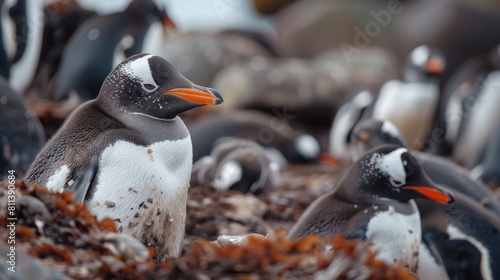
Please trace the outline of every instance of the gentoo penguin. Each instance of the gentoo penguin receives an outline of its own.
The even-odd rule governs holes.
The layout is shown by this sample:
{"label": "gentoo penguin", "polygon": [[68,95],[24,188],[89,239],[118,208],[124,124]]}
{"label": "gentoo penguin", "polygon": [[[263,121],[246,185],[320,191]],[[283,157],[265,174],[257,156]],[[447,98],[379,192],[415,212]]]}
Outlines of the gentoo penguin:
{"label": "gentoo penguin", "polygon": [[484,148],[481,154],[477,164],[471,171],[472,176],[481,180],[485,183],[495,188],[500,186],[500,161],[499,163],[500,155],[500,124],[496,129],[495,133],[489,142]]}
{"label": "gentoo penguin", "polygon": [[380,90],[374,103],[372,118],[383,120],[389,120],[396,125],[408,142],[408,147],[412,149],[422,149],[429,134],[434,121],[434,116],[440,96],[439,83],[439,75],[443,73],[445,69],[445,60],[443,54],[439,51],[423,44],[412,51],[408,59],[408,63],[404,75],[404,81],[393,80],[384,84]]}
{"label": "gentoo penguin", "polygon": [[[412,152],[429,178],[441,186],[446,187],[454,191],[455,202],[450,205],[434,205],[425,200],[417,199],[416,202],[421,214],[423,240],[425,244],[421,251],[425,251],[420,257],[420,268],[417,272],[422,279],[430,279],[425,273],[434,274],[433,280],[439,278],[435,275],[440,273],[440,266],[444,266],[451,280],[467,264],[464,275],[475,275],[485,264],[480,264],[476,258],[478,250],[484,255],[482,246],[491,247],[493,243],[494,232],[498,226],[496,221],[500,215],[500,205],[486,186],[471,179],[467,170],[446,159],[431,155],[426,153]],[[399,143],[404,146],[404,140],[393,125],[389,121],[366,120],[359,123],[352,132],[353,137],[352,141],[356,147],[354,155],[356,157],[373,148],[386,143]],[[488,235],[491,230],[493,236],[480,241],[490,245],[479,245],[471,238],[462,238],[461,234],[457,235],[456,228],[460,229],[470,235]],[[449,227],[438,225],[441,221],[449,221]],[[482,204],[493,212],[493,214],[483,209]],[[470,224],[477,215],[477,224]],[[485,230],[475,230],[476,225]],[[488,279],[487,274],[483,274],[483,279]],[[454,249],[444,249],[455,245]],[[462,278],[465,279],[482,279],[481,278]],[[476,203],[480,201],[482,205]]]}
{"label": "gentoo penguin", "polygon": [[0,73],[9,80],[11,87],[17,92],[24,93],[31,82],[35,73],[36,67],[40,53],[43,31],[44,16],[43,11],[43,1],[16,0],[18,1],[1,1],[1,34],[0,38],[1,42],[0,51]]}
{"label": "gentoo penguin", "polygon": [[116,221],[121,232],[128,233],[155,249],[155,258],[159,260],[179,255],[185,228],[187,194],[192,166],[192,147],[189,133],[182,120],[178,117],[179,113],[202,105],[223,103],[221,95],[215,90],[198,86],[186,79],[170,64],[161,57],[147,54],[139,54],[131,57],[117,66],[105,80],[97,98],[85,103],[75,110],[39,154],[28,171],[26,180],[53,190],[71,192],[77,202],[85,202],[98,218],[110,217]]}
{"label": "gentoo penguin", "polygon": [[[438,205],[422,199],[416,199],[421,218],[423,239],[424,243],[435,257],[437,262],[441,262],[448,272],[449,279],[458,279],[452,276],[458,274],[467,275],[476,275],[480,273],[481,277],[467,278],[462,279],[500,279],[500,252],[498,242],[500,238],[500,218],[480,206],[477,202],[457,191],[454,195],[454,203],[447,205]],[[428,238],[429,233],[439,233],[445,236],[444,240]],[[442,249],[454,243],[455,248],[451,251]],[[416,274],[422,273],[428,267],[422,266]],[[461,255],[449,255],[453,252],[457,252]]]}
{"label": "gentoo penguin", "polygon": [[306,163],[315,161],[320,156],[321,148],[317,140],[312,136],[293,129],[290,125],[291,120],[286,112],[277,111],[275,116],[270,115],[256,111],[246,110],[239,110],[229,111],[230,110],[217,114],[213,114],[193,123],[188,125],[193,142],[194,162],[204,156],[209,155],[216,140],[223,137],[235,137],[242,138],[254,141],[266,148],[268,153],[273,155],[276,161],[282,164],[286,162],[293,163]]}
{"label": "gentoo penguin", "polygon": [[329,140],[329,153],[345,162],[351,162],[350,143],[350,135],[354,127],[360,120],[365,113],[365,111],[371,103],[374,97],[372,93],[368,91],[363,91],[356,95],[351,101],[344,104],[337,112],[330,131]]}
{"label": "gentoo penguin", "polygon": [[[428,176],[439,185],[443,185],[455,191],[458,191],[469,196],[500,216],[500,203],[494,198],[492,193],[486,185],[480,182],[473,180],[469,171],[456,164],[450,160],[427,153],[412,151],[412,153],[418,161]],[[351,135],[351,143],[353,143],[352,152],[353,160],[360,158],[366,152],[378,146],[385,144],[393,144],[402,147],[406,147],[406,142],[395,126],[387,120],[383,121],[369,119],[359,122],[355,127]]]}
{"label": "gentoo penguin", "polygon": [[81,7],[77,1],[74,0],[70,1],[54,1],[48,4],[44,7],[45,17],[45,23],[43,27],[43,36],[40,53],[33,81],[25,93],[26,96],[47,99],[51,96],[43,96],[46,92],[50,81],[55,74],[60,64],[64,48],[73,34],[82,23],[88,19],[98,14],[94,11],[85,9]]}
{"label": "gentoo penguin", "polygon": [[476,58],[468,62],[462,67],[457,72],[446,86],[445,99],[442,109],[446,123],[446,140],[452,147],[452,157],[454,161],[471,169],[477,165],[477,156],[482,150],[492,136],[498,126],[500,126],[500,112],[498,108],[500,105],[500,73],[500,46],[482,57]]}
{"label": "gentoo penguin", "polygon": [[14,92],[7,81],[2,77],[0,77],[0,173],[0,182],[2,176],[6,176],[8,170],[13,170],[17,172],[17,175],[20,179],[28,169],[37,154],[42,148],[45,143],[45,136],[43,128],[39,120],[27,107],[20,95]]}
{"label": "gentoo penguin", "polygon": [[[152,47],[145,44],[146,37],[150,37],[148,31],[152,28],[157,31],[156,23],[171,22],[163,9],[158,8],[153,0],[133,0],[125,11],[107,15],[94,17],[84,22],[72,37],[65,48],[58,72],[52,80],[48,90],[57,100],[66,99],[73,90],[84,100],[95,98],[105,78],[114,67],[125,58],[144,51]],[[163,32],[159,32],[156,36],[163,38]]]}
{"label": "gentoo penguin", "polygon": [[434,116],[440,96],[439,83],[439,78],[445,67],[445,60],[441,52],[423,44],[412,51],[407,61],[404,72],[404,80],[390,80],[383,85],[378,92],[374,93],[367,91],[362,92],[354,98],[351,105],[346,105],[343,110],[337,112],[331,132],[330,143],[330,151],[335,157],[340,155],[346,158],[344,146],[345,138],[349,143],[350,136],[349,134],[356,123],[360,120],[368,118],[383,120],[389,120],[396,125],[408,142],[408,147],[412,149],[419,149],[423,148],[434,121]]}
{"label": "gentoo penguin", "polygon": [[410,270],[415,271],[418,265],[418,251],[421,239],[420,216],[414,198],[422,197],[440,203],[451,203],[453,199],[452,195],[432,182],[421,168],[418,162],[406,149],[392,145],[383,145],[368,152],[348,169],[334,190],[322,196],[312,203],[299,219],[287,235],[291,238],[295,238],[309,234],[314,234],[324,237],[330,238],[336,234],[340,234],[345,238],[366,240],[371,248],[378,252],[379,259],[396,266],[407,266]]}
{"label": "gentoo penguin", "polygon": [[[419,270],[419,275],[420,279],[454,279],[458,280],[481,279],[488,279],[481,272],[481,260],[482,258],[480,248],[476,247],[473,242],[466,239],[452,239],[452,235],[432,229],[426,229],[422,235],[422,240],[423,244],[420,250],[421,259],[419,261],[424,269]],[[423,263],[430,263],[430,265],[423,265]]]}
{"label": "gentoo penguin", "polygon": [[272,188],[281,184],[280,169],[280,165],[267,155],[265,150],[255,142],[250,140],[230,137],[218,139],[210,155],[202,158],[193,164],[193,176],[199,184],[207,185],[211,185],[215,188],[221,190],[238,190],[242,192],[248,192],[255,193],[265,187]]}

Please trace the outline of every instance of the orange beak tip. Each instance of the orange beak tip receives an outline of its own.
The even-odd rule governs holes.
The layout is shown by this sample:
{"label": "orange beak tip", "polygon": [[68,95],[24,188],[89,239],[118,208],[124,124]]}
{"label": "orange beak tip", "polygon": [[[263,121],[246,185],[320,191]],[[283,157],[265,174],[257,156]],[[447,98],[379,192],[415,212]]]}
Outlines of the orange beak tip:
{"label": "orange beak tip", "polygon": [[162,94],[170,94],[186,100],[191,102],[200,104],[205,105],[217,105],[223,103],[222,96],[218,92],[214,90],[208,89],[206,91],[194,88],[175,88],[167,91]]}
{"label": "orange beak tip", "polygon": [[407,186],[403,188],[405,189],[409,189],[414,191],[420,194],[426,198],[442,204],[448,204],[453,202],[454,200],[452,194],[439,190],[435,188],[423,186]]}
{"label": "orange beak tip", "polygon": [[431,58],[427,63],[426,69],[429,73],[436,74],[440,74],[444,72],[445,68],[445,62],[438,58]]}
{"label": "orange beak tip", "polygon": [[163,18],[163,25],[175,30],[176,29],[176,25],[175,24],[170,17],[167,16]]}
{"label": "orange beak tip", "polygon": [[358,142],[364,143],[369,142],[367,141],[371,138],[370,137],[367,133],[360,133],[356,136],[355,141],[356,143],[360,143]]}

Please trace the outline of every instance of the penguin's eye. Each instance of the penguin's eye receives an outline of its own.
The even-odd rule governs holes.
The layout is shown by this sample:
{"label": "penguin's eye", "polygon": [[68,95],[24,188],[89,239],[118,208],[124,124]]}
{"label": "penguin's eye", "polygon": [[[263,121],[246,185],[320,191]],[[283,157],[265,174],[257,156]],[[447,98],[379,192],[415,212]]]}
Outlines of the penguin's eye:
{"label": "penguin's eye", "polygon": [[143,87],[148,90],[153,90],[157,87],[154,85],[145,83],[144,85],[143,83]]}

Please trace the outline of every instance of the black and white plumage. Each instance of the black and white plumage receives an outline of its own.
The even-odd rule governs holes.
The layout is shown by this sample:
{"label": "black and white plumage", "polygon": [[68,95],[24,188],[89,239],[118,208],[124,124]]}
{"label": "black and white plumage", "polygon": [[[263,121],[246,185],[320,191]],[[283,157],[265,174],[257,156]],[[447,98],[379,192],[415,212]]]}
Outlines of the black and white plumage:
{"label": "black and white plumage", "polygon": [[366,111],[372,102],[374,98],[373,94],[368,91],[363,91],[355,96],[351,101],[346,103],[338,110],[330,131],[329,142],[329,153],[344,161],[350,162],[351,158],[350,149],[350,135],[354,126],[368,113]]}
{"label": "black and white plumage", "polygon": [[[458,192],[454,194],[455,202],[448,205],[438,205],[425,200],[417,199],[417,203],[420,212],[422,223],[423,242],[429,249],[434,256],[437,263],[441,263],[446,269],[450,279],[458,279],[452,277],[457,274],[466,275],[482,275],[478,278],[461,278],[464,279],[498,279],[500,276],[500,252],[498,249],[498,241],[500,238],[500,220],[497,216],[483,208],[470,198]],[[442,235],[441,239],[431,239],[428,235],[433,233],[439,233]],[[453,243],[456,247],[452,250],[443,250],[443,247],[448,246]],[[466,263],[468,267],[457,267],[457,263],[462,265]],[[451,255],[452,252],[460,253],[460,255]],[[426,267],[422,267],[422,271],[429,269]]]}
{"label": "black and white plumage", "polygon": [[[473,179],[469,171],[448,159],[430,154],[416,151],[412,151],[412,153],[418,161],[428,176],[436,183],[447,187],[455,191],[458,191],[472,198],[493,212],[500,216],[500,203],[496,200],[488,187],[484,184]],[[368,119],[360,122],[356,125],[351,135],[351,143],[353,143],[352,152],[353,160],[360,158],[363,154],[372,149],[381,145],[388,144],[393,144],[402,147],[406,147],[406,142],[395,126],[388,121],[383,121]]]}
{"label": "black and white plumage", "polygon": [[476,165],[471,171],[472,177],[479,179],[485,183],[493,187],[500,186],[500,161],[499,163],[500,155],[500,124],[496,129],[494,134],[481,153],[477,156]]}
{"label": "black and white plumage", "polygon": [[500,126],[500,111],[496,109],[500,106],[500,96],[498,93],[500,90],[500,46],[499,46],[483,56],[472,59],[459,68],[447,84],[443,104],[441,108],[441,114],[446,124],[446,141],[452,148],[452,156],[453,160],[470,169],[474,168],[482,160],[479,156],[495,132],[496,128]]}
{"label": "black and white plumage", "polygon": [[8,79],[13,90],[19,93],[24,93],[33,79],[40,52],[43,33],[44,14],[43,13],[43,1],[18,0],[14,1],[2,0],[0,3],[1,34],[0,39],[0,74]]}
{"label": "black and white plumage", "polygon": [[171,22],[163,9],[159,8],[153,0],[133,0],[123,12],[94,17],[84,22],[77,30],[68,43],[64,51],[59,69],[48,88],[48,92],[57,100],[67,99],[71,92],[75,92],[85,100],[95,98],[105,78],[116,65],[131,55],[143,52],[151,52],[155,49],[147,42],[161,42],[164,35],[163,22]]}
{"label": "black and white plumage", "polygon": [[228,110],[221,113],[210,115],[188,126],[192,137],[193,144],[194,160],[196,161],[205,156],[209,155],[217,140],[224,137],[235,137],[254,141],[265,148],[268,154],[273,155],[275,160],[281,163],[308,163],[316,161],[320,155],[321,147],[317,139],[310,135],[296,130],[290,126],[286,112],[279,112],[274,116],[256,111],[248,110]]}
{"label": "black and white plumage", "polygon": [[272,188],[281,185],[280,168],[280,164],[267,155],[265,149],[253,141],[239,138],[228,137],[219,139],[216,143],[210,155],[202,158],[193,164],[193,177],[199,183],[203,185],[211,185],[215,188],[221,190],[238,190],[242,192],[248,192],[255,193],[264,188]]}
{"label": "black and white plumage", "polygon": [[85,201],[98,218],[110,217],[116,221],[120,231],[130,234],[149,246],[155,246],[157,260],[179,255],[184,233],[187,195],[192,165],[192,146],[188,130],[177,115],[182,112],[206,104],[222,104],[222,97],[217,91],[195,85],[185,78],[170,64],[161,57],[145,54],[133,56],[117,66],[106,79],[97,98],[84,104],[74,111],[37,157],[28,172],[26,180],[49,188],[55,191],[70,191],[77,202]]}
{"label": "black and white plumage", "polygon": [[452,195],[443,190],[429,179],[416,160],[407,149],[391,145],[384,145],[370,151],[352,165],[345,174],[333,191],[322,196],[312,203],[299,219],[289,233],[289,237],[295,238],[309,234],[315,234],[325,237],[331,237],[338,233],[347,238],[354,238],[367,240],[372,248],[378,252],[378,257],[388,263],[398,266],[406,266],[415,271],[418,266],[418,254],[421,238],[420,215],[414,198],[422,197],[442,203],[449,203],[453,201]]}
{"label": "black and white plumage", "polygon": [[408,143],[408,147],[412,149],[421,149],[424,145],[433,125],[435,112],[437,108],[440,97],[439,82],[439,76],[445,69],[445,64],[444,55],[439,51],[428,46],[423,45],[418,47],[411,52],[404,75],[404,81],[390,81],[383,85],[378,94],[373,108],[372,119],[389,120],[401,131]]}
{"label": "black and white plumage", "polygon": [[[455,277],[470,277],[461,279],[491,279],[492,272],[498,275],[498,270],[492,265],[500,260],[496,253],[491,252],[494,248],[494,241],[500,234],[499,228],[500,205],[491,192],[484,184],[472,180],[467,170],[446,159],[426,153],[412,152],[429,178],[441,186],[446,187],[454,191],[454,203],[447,205],[437,205],[422,199],[415,200],[421,214],[423,243],[420,250],[420,268],[417,273],[421,279],[446,279],[446,273],[451,280]],[[389,143],[404,146],[405,141],[394,126],[387,121],[363,120],[354,128],[352,135],[352,141],[355,147],[353,157],[359,157],[373,148]],[[482,275],[478,278],[472,277],[474,275]]]}
{"label": "black and white plumage", "polygon": [[0,179],[8,174],[7,170],[15,170],[19,176],[22,176],[28,169],[37,154],[42,148],[45,143],[45,134],[42,125],[38,119],[27,107],[20,95],[13,91],[8,82],[2,77],[0,77],[0,173]]}
{"label": "black and white plumage", "polygon": [[355,96],[352,101],[344,105],[336,114],[330,136],[330,154],[345,160],[349,159],[350,135],[354,126],[361,120],[369,118],[381,120],[389,120],[396,126],[407,141],[408,147],[412,149],[422,149],[434,123],[434,116],[440,98],[439,79],[445,68],[445,62],[444,55],[439,51],[426,45],[422,45],[413,50],[410,54],[405,67],[404,80],[391,80],[385,83],[377,93],[364,91]]}

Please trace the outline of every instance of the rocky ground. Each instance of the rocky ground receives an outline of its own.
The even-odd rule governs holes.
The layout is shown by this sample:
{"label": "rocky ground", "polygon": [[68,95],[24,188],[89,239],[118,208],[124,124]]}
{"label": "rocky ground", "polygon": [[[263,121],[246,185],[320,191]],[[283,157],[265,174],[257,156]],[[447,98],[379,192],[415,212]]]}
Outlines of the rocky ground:
{"label": "rocky ground", "polygon": [[[1,247],[0,278],[17,279],[214,279],[413,279],[405,269],[393,269],[374,259],[374,254],[356,241],[346,241],[338,237],[328,242],[310,236],[294,241],[287,240],[284,236],[306,207],[318,196],[331,188],[342,172],[342,168],[318,165],[314,166],[294,166],[283,172],[286,183],[282,188],[266,190],[256,195],[233,192],[220,193],[209,187],[192,186],[189,194],[186,234],[184,248],[180,257],[163,263],[151,262],[153,251],[127,236],[117,232],[114,222],[108,219],[97,221],[85,206],[75,204],[69,194],[53,194],[45,189],[18,182],[16,186],[16,273],[7,270],[7,262],[9,229],[0,231]],[[7,187],[4,183],[0,192],[0,224],[3,230],[7,227]],[[263,235],[249,235],[242,241],[218,236],[225,235],[238,235],[256,232]]]}

